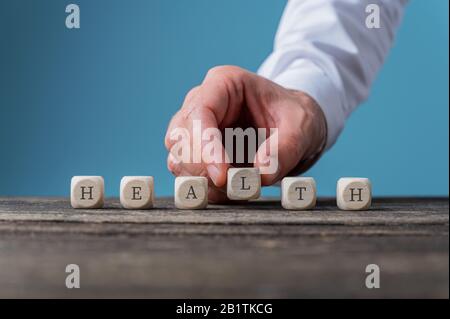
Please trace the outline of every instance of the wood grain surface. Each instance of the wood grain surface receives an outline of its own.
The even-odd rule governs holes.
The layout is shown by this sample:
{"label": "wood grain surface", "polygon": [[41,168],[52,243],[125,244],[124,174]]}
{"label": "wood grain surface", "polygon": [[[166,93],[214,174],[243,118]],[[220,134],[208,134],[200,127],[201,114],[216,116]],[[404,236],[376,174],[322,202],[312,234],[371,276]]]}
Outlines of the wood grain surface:
{"label": "wood grain surface", "polygon": [[[71,209],[69,200],[64,198],[0,198],[0,297],[42,297],[77,298],[81,297],[154,298],[305,298],[316,297],[359,298],[402,297],[449,298],[449,198],[374,198],[371,211],[347,212],[337,210],[335,199],[319,199],[315,211],[289,211],[282,209],[279,200],[265,200],[229,206],[210,206],[205,210],[175,210],[172,198],[158,198],[153,210],[122,210],[118,199],[107,199],[104,209],[95,210]],[[369,264],[378,264],[381,270],[381,289],[367,289],[365,285],[365,267]],[[69,289],[65,288],[66,264],[78,264],[81,270],[81,289]]]}

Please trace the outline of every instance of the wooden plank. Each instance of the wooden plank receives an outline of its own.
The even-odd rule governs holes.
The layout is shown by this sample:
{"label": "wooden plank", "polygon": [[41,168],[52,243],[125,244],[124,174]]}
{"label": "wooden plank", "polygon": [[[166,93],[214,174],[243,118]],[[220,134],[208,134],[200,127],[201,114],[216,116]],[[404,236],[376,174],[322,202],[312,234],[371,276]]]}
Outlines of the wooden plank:
{"label": "wooden plank", "polygon": [[133,211],[121,209],[118,199],[108,199],[104,209],[94,210],[72,209],[67,199],[0,198],[0,221],[54,221],[96,223],[181,223],[204,224],[299,224],[350,225],[421,224],[448,224],[448,214],[449,204],[448,199],[401,199],[396,201],[389,199],[374,199],[373,207],[368,211],[349,212],[337,210],[334,200],[319,200],[317,209],[310,211],[289,211],[282,209],[279,201],[271,200],[262,200],[246,204],[222,206],[212,204],[206,210],[175,210],[172,198],[156,199],[155,208],[151,210]]}
{"label": "wooden plank", "polygon": [[[0,240],[0,297],[181,297],[185,298],[264,297],[439,297],[448,298],[448,237],[347,237],[321,236],[309,237],[209,236],[206,241],[204,236],[122,236],[66,234],[68,235],[33,233],[1,235]],[[69,290],[65,288],[65,265],[77,263],[81,269],[81,290]],[[366,265],[374,263],[381,267],[381,288],[377,290],[367,290],[364,285]]]}
{"label": "wooden plank", "polygon": [[[194,298],[249,297],[253,298],[356,297],[376,298],[381,297],[448,298],[449,294],[449,223],[448,198],[424,199],[401,198],[375,199],[373,210],[366,212],[343,212],[336,210],[334,200],[319,199],[319,210],[310,212],[289,212],[282,210],[278,202],[272,200],[236,206],[217,206],[205,211],[174,211],[171,199],[159,199],[155,211],[128,211],[120,209],[117,199],[108,199],[106,210],[80,211],[71,209],[67,199],[53,198],[0,198],[0,297],[55,297]],[[381,289],[370,290],[365,287],[365,266],[373,262],[381,267]],[[81,288],[69,290],[65,286],[65,266],[72,262],[81,267]]]}

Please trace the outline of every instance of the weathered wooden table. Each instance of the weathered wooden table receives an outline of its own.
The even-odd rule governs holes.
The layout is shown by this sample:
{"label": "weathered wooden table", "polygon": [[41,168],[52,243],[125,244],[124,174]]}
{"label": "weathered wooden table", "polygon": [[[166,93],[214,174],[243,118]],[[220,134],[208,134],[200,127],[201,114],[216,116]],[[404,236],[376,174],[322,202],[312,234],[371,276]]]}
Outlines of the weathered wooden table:
{"label": "weathered wooden table", "polygon": [[[289,297],[449,297],[449,198],[420,199],[406,198],[375,199],[371,210],[364,212],[343,212],[336,209],[334,200],[319,199],[317,210],[307,212],[294,212],[283,210],[278,201],[265,201],[229,206],[213,206],[203,211],[182,211],[174,209],[172,199],[157,199],[156,209],[145,211],[122,210],[117,200],[108,200],[104,210],[71,210],[68,199],[54,198],[0,198],[0,297],[175,297],[185,298],[260,297],[264,298]],[[66,264],[78,264],[81,272],[81,289],[66,289]],[[381,288],[368,290],[365,285],[367,264],[377,264],[381,271]]]}

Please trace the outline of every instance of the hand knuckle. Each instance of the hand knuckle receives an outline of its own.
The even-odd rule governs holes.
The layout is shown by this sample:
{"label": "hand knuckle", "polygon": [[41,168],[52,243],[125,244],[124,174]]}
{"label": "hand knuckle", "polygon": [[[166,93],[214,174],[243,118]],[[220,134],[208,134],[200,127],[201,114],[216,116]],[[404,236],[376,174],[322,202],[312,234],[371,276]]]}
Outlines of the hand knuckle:
{"label": "hand knuckle", "polygon": [[212,68],[208,71],[208,76],[218,77],[225,78],[234,78],[242,76],[245,72],[242,68],[236,66],[228,65],[219,65],[221,66],[216,66]]}
{"label": "hand knuckle", "polygon": [[190,90],[189,91],[186,95],[185,100],[185,102],[188,102],[192,100],[195,96],[199,90],[200,88],[200,86],[197,86],[195,87]]}

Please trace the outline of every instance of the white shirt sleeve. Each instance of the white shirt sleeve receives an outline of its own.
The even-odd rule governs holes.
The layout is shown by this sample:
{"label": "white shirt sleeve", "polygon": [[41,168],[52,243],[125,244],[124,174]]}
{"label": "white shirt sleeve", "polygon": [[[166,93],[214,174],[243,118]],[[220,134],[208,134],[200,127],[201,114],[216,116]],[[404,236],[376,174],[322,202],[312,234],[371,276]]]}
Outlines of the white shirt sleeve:
{"label": "white shirt sleeve", "polygon": [[[346,120],[354,109],[368,96],[370,87],[392,44],[395,31],[401,21],[403,10],[407,0],[290,0],[285,8],[275,40],[274,50],[258,71],[259,74],[287,88],[303,91],[311,96],[321,107],[327,120],[328,130],[327,149],[333,145],[344,126]],[[378,4],[380,15],[380,28],[368,28],[365,22],[370,13],[365,11],[368,4]]]}

